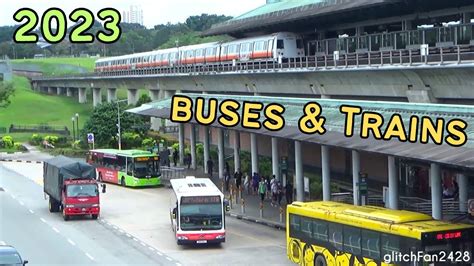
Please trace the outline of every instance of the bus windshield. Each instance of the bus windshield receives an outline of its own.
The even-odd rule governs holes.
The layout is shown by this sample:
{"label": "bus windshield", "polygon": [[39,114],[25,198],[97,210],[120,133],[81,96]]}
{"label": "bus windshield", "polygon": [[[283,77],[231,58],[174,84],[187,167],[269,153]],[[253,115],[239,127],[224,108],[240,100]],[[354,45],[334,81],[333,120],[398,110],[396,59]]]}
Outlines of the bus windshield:
{"label": "bus windshield", "polygon": [[70,197],[91,197],[98,196],[99,192],[97,186],[92,184],[87,184],[83,185],[68,185],[67,188],[67,196]]}
{"label": "bus windshield", "polygon": [[134,176],[138,178],[152,177],[156,177],[159,176],[159,162],[157,161],[135,161],[134,166]]}
{"label": "bus windshield", "polygon": [[222,213],[223,209],[219,196],[202,196],[200,197],[184,197],[181,199],[180,212],[180,220],[181,230],[185,231],[196,230],[217,230],[222,228]]}

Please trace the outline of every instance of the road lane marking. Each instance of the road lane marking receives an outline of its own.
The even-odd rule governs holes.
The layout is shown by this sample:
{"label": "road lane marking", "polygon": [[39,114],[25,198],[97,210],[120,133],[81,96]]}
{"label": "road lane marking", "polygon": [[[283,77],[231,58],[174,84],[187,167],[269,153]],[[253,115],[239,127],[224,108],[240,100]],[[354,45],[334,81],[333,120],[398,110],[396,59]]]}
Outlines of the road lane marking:
{"label": "road lane marking", "polygon": [[118,227],[114,225],[113,228],[116,230],[118,230]]}
{"label": "road lane marking", "polygon": [[126,236],[130,238],[132,237],[130,234],[126,233]]}
{"label": "road lane marking", "polygon": [[172,259],[168,257],[165,258],[169,261],[172,261]]}
{"label": "road lane marking", "polygon": [[163,256],[161,255],[163,254],[158,251],[155,252],[160,256]]}
{"label": "road lane marking", "polygon": [[146,247],[146,244],[144,242],[140,242],[142,246]]}
{"label": "road lane marking", "polygon": [[71,245],[75,246],[76,245],[72,240],[68,238],[67,240]]}
{"label": "road lane marking", "polygon": [[17,199],[15,198],[17,197],[12,194],[10,194],[13,199]]}
{"label": "road lane marking", "polygon": [[45,219],[44,218],[40,218],[40,219],[43,223],[47,223]]}
{"label": "road lane marking", "polygon": [[176,263],[176,266],[183,266],[179,263]]}
{"label": "road lane marking", "polygon": [[30,209],[29,208],[29,212],[32,214],[34,214],[34,211]]}
{"label": "road lane marking", "polygon": [[52,228],[56,233],[60,233],[60,232],[57,228],[53,227]]}
{"label": "road lane marking", "polygon": [[90,254],[86,253],[85,254],[89,259],[94,261],[95,260],[94,257],[93,258]]}
{"label": "road lane marking", "polygon": [[137,238],[133,238],[134,241],[139,242],[139,240]]}
{"label": "road lane marking", "polygon": [[149,246],[149,249],[152,251],[156,250],[152,247],[150,246]]}
{"label": "road lane marking", "polygon": [[18,201],[20,205],[24,206],[24,203],[20,200]]}

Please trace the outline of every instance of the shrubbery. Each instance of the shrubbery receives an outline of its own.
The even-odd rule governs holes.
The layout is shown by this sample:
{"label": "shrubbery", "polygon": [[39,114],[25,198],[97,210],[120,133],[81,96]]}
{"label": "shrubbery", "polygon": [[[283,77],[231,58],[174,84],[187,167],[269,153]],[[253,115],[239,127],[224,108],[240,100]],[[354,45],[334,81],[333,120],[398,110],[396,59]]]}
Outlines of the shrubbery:
{"label": "shrubbery", "polygon": [[40,145],[43,140],[43,137],[38,134],[33,134],[29,141],[31,145],[35,145],[36,146]]}
{"label": "shrubbery", "polygon": [[0,143],[0,147],[3,148],[13,148],[14,146],[14,141],[12,137],[10,136],[3,136]]}

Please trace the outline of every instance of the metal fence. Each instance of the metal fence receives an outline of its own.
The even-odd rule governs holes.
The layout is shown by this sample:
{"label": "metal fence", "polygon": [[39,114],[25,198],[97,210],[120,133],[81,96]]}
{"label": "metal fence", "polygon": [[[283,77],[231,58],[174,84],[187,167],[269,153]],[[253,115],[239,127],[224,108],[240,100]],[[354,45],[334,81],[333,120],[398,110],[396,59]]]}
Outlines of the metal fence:
{"label": "metal fence", "polygon": [[22,132],[43,133],[54,133],[62,135],[66,135],[69,136],[70,132],[68,128],[64,126],[54,126],[45,124],[37,125],[15,125],[11,124],[9,130],[10,133],[17,132]]}

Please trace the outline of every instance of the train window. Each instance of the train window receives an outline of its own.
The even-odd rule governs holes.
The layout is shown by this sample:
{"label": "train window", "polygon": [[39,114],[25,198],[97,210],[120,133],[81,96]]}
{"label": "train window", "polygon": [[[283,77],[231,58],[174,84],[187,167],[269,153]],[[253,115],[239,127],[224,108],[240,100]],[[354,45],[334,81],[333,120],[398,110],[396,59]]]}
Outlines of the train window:
{"label": "train window", "polygon": [[284,41],[282,40],[277,40],[277,49],[284,49]]}
{"label": "train window", "polygon": [[269,41],[264,41],[264,49],[263,47],[264,50],[268,50],[268,45]]}
{"label": "train window", "polygon": [[224,55],[226,55],[227,54],[228,46],[223,46],[221,54],[222,53]]}
{"label": "train window", "polygon": [[303,40],[302,39],[298,39],[296,40],[297,48],[298,49],[303,49]]}
{"label": "train window", "polygon": [[211,48],[207,48],[206,52],[206,56],[211,56],[215,53],[213,53],[213,49]]}

